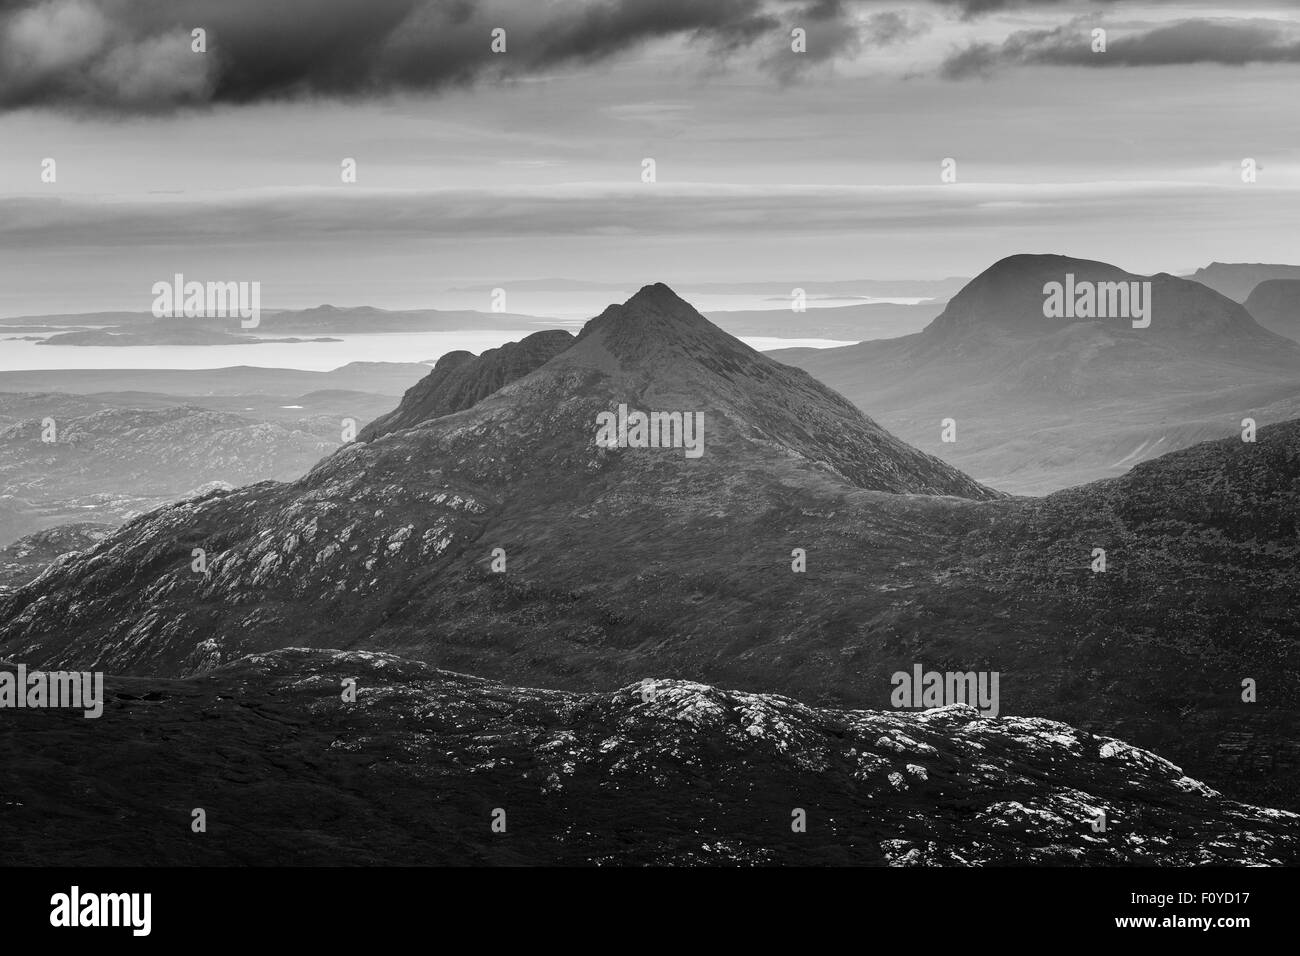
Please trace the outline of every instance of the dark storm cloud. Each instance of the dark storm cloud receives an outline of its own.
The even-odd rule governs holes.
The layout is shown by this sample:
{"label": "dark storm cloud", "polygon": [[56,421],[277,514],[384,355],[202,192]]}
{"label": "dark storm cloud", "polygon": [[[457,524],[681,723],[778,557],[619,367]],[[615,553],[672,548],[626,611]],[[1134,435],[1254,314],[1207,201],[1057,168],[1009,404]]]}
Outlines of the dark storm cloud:
{"label": "dark storm cloud", "polygon": [[[575,62],[593,62],[622,54],[648,41],[667,37],[693,41],[720,58],[760,40],[779,45],[792,16],[827,28],[839,50],[852,43],[854,31],[844,3],[837,0],[569,0],[548,3],[511,0],[0,0],[0,108],[47,106],[143,112],[168,109],[188,103],[244,103],[284,97],[367,96],[403,90],[433,90],[489,77],[524,76]],[[209,53],[192,53],[190,33],[196,26],[207,30]],[[499,55],[489,49],[493,29],[506,29],[507,51]]]}
{"label": "dark storm cloud", "polygon": [[1109,37],[1105,53],[1093,52],[1091,31],[1096,24],[1073,23],[1050,30],[1018,31],[999,44],[974,43],[948,57],[941,66],[941,74],[950,80],[988,74],[999,67],[1030,64],[1099,67],[1144,67],[1207,63],[1235,66],[1257,63],[1300,62],[1300,40],[1293,25],[1269,20],[1199,20],[1184,21],[1134,34]]}
{"label": "dark storm cloud", "polygon": [[768,72],[784,82],[790,81],[819,65],[843,58],[851,58],[867,48],[886,46],[914,38],[926,32],[929,28],[922,17],[896,10],[870,11],[874,3],[853,3],[848,0],[812,0],[790,11],[783,25],[787,32],[797,26],[806,33],[805,52],[791,56],[788,38],[764,58],[761,65]]}
{"label": "dark storm cloud", "polygon": [[866,19],[865,32],[868,42],[873,45],[884,46],[912,39],[928,31],[928,25],[905,13],[897,11],[885,11],[873,14]]}

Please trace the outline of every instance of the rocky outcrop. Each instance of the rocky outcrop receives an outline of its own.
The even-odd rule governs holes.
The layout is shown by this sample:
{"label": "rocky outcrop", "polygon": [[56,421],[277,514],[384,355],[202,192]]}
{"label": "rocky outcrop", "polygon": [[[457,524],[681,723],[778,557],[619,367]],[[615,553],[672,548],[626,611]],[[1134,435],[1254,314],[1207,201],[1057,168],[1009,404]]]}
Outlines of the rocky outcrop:
{"label": "rocky outcrop", "polygon": [[[77,711],[8,711],[0,771],[0,837],[9,865],[488,864],[1117,865],[1267,865],[1300,863],[1300,817],[1233,802],[1152,752],[1039,717],[985,718],[963,704],[914,713],[818,709],[784,698],[674,680],[640,681],[618,690],[580,694],[518,688],[435,669],[385,654],[287,650],[248,658],[189,681],[110,678],[104,715],[87,721]],[[189,826],[195,805],[206,812],[207,833],[195,840]],[[355,680],[356,702],[343,702],[340,687]]]}
{"label": "rocky outcrop", "polygon": [[112,525],[89,522],[81,522],[40,531],[27,536],[0,550],[0,595],[4,595],[33,580],[59,558],[89,548],[109,535]]}
{"label": "rocky outcrop", "polygon": [[519,341],[486,351],[477,357],[467,351],[453,351],[441,357],[430,374],[408,390],[397,409],[367,425],[357,439],[366,442],[401,429],[413,427],[422,422],[469,408],[507,384],[530,373],[570,346],[574,340],[572,335],[562,330],[549,330],[531,334]]}

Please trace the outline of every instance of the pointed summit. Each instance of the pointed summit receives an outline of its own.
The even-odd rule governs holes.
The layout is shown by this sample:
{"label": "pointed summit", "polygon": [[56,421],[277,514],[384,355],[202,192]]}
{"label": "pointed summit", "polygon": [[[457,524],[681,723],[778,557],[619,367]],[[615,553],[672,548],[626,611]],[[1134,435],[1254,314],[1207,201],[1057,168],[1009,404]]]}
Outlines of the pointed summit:
{"label": "pointed summit", "polygon": [[643,287],[622,304],[612,304],[587,325],[599,327],[606,325],[633,322],[644,324],[671,323],[678,321],[691,322],[703,318],[688,302],[679,296],[666,284],[654,283]]}
{"label": "pointed summit", "polygon": [[611,305],[584,326],[578,337],[579,343],[585,343],[594,352],[593,342],[624,366],[646,363],[668,363],[692,355],[731,350],[731,343],[740,344],[709,321],[664,283],[646,285],[624,303]]}
{"label": "pointed summit", "polygon": [[[300,645],[384,648],[481,671],[494,661],[528,674],[523,657],[576,659],[573,641],[633,646],[660,630],[659,616],[683,617],[662,600],[684,601],[743,541],[764,567],[787,566],[792,548],[825,549],[845,543],[840,516],[845,509],[912,509],[918,502],[893,496],[944,496],[943,509],[1004,497],[956,469],[901,442],[839,395],[801,371],[775,362],[714,326],[664,285],[648,287],[590,322],[576,341],[564,332],[544,332],[474,358],[461,355],[441,363],[387,416],[342,448],[292,484],[264,483],[146,514],[46,576],[39,593],[30,586],[0,600],[0,644],[34,662],[93,660],[121,672],[196,673],[251,652]],[[517,600],[531,602],[528,578],[572,605],[550,624],[513,613]],[[636,412],[656,437],[600,442],[602,417]],[[638,569],[674,565],[647,606]],[[509,576],[491,574],[482,563],[499,547],[509,555]],[[207,551],[208,574],[191,571],[193,548]],[[740,585],[735,595],[762,592],[761,575]],[[780,606],[798,622],[798,600]],[[748,612],[730,618],[743,632]],[[78,627],[66,627],[74,604]]]}
{"label": "pointed summit", "polygon": [[683,308],[694,313],[693,307],[678,295],[667,284],[660,282],[656,282],[644,286],[625,303],[625,307],[657,308],[664,309]]}

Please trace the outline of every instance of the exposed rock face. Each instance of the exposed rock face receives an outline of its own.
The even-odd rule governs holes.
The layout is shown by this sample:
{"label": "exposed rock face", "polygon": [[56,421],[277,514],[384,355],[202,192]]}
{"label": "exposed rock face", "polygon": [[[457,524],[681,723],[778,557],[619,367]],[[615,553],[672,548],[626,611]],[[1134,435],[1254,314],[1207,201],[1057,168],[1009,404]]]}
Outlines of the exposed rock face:
{"label": "exposed rock face", "polygon": [[49,566],[63,556],[87,549],[108,536],[113,526],[99,523],[84,522],[43,530],[27,536],[0,550],[0,595],[4,595],[35,579]]}
{"label": "exposed rock face", "polygon": [[366,442],[398,430],[416,426],[422,422],[469,408],[510,382],[530,373],[570,346],[575,340],[570,333],[560,330],[547,330],[530,335],[519,341],[486,351],[476,357],[467,351],[454,351],[441,357],[430,374],[407,391],[398,408],[366,426],[357,438]]}
{"label": "exposed rock face", "polygon": [[1274,279],[1261,282],[1252,291],[1244,306],[1260,324],[1271,331],[1295,341],[1300,341],[1300,278],[1294,279]]}
{"label": "exposed rock face", "polygon": [[[409,864],[600,864],[1133,865],[1248,865],[1300,863],[1300,817],[1230,801],[1164,759],[1114,739],[1039,718],[986,718],[962,704],[915,714],[811,708],[789,699],[668,680],[587,695],[523,689],[455,674],[384,654],[286,650],[246,659],[191,680],[110,678],[104,715],[90,722],[74,711],[13,711],[16,731],[0,737],[0,790],[6,797],[5,824],[24,838],[5,842],[7,863],[44,865]],[[206,810],[208,831],[201,840],[191,839],[189,809],[198,802]],[[342,703],[339,686],[349,677],[357,683],[356,703]],[[490,829],[496,812],[504,811],[505,833]],[[806,832],[794,832],[795,810],[805,813]]]}
{"label": "exposed rock face", "polygon": [[[471,407],[337,452],[299,481],[219,492],[144,516],[0,602],[0,654],[46,668],[95,666],[113,673],[189,676],[255,653],[293,646],[380,650],[517,684],[584,691],[623,685],[649,673],[794,696],[811,704],[887,707],[891,674],[916,665],[1002,674],[1002,713],[1052,717],[1153,748],[1232,796],[1290,808],[1300,795],[1300,677],[1295,516],[1300,485],[1300,423],[1264,428],[1253,445],[1234,439],[1166,458],[1127,477],[1036,501],[1006,499],[899,442],[814,379],[752,352],[714,328],[664,288],[651,287],[593,321],[569,349]],[[641,409],[704,411],[705,454],[689,460],[680,448],[608,448],[595,445],[595,416],[622,403]],[[1241,679],[1260,680],[1259,702],[1242,702]],[[1106,573],[1090,571],[1096,547],[1109,553]],[[207,552],[207,573],[192,571],[193,549]],[[493,573],[494,550],[504,552],[505,572]],[[792,569],[795,549],[805,553],[806,571]]]}

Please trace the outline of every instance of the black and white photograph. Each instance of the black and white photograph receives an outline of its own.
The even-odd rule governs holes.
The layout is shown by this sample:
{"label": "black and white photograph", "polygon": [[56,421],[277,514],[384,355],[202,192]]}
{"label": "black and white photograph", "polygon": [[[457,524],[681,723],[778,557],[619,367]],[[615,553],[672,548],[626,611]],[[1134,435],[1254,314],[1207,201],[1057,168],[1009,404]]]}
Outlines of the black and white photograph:
{"label": "black and white photograph", "polygon": [[178,896],[188,886],[237,917],[279,892],[347,898],[395,883],[489,891],[505,867],[574,873],[509,879],[515,887],[621,886],[749,895],[729,869],[789,870],[876,894],[876,915],[971,883],[990,918],[1009,919],[1029,893],[1058,932],[1234,943],[1287,921],[1276,879],[1300,860],[1300,2],[1185,0],[0,0],[0,874],[5,924],[86,943],[196,938]]}

